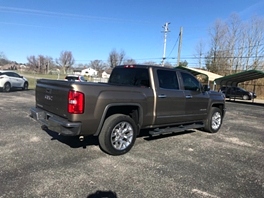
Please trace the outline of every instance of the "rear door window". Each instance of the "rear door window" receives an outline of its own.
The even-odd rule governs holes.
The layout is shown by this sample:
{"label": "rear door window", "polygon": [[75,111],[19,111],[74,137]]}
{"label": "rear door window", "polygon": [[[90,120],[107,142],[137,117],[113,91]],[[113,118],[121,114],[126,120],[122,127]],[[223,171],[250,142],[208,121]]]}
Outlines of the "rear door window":
{"label": "rear door window", "polygon": [[120,67],[122,68],[116,68],[113,70],[108,82],[108,83],[112,84],[123,85],[133,86],[144,87],[148,87],[150,86],[149,73],[147,68],[124,68]]}
{"label": "rear door window", "polygon": [[159,87],[165,89],[179,89],[179,85],[176,73],[175,71],[164,70],[158,69],[157,72],[157,74],[159,82]]}

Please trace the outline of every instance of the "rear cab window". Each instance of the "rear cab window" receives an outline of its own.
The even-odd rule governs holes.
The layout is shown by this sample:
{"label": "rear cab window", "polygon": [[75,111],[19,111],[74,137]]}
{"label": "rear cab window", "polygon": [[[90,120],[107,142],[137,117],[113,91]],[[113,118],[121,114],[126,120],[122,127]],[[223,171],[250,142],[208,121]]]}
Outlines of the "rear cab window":
{"label": "rear cab window", "polygon": [[72,76],[66,76],[65,79],[69,81],[73,81],[78,80],[78,77]]}

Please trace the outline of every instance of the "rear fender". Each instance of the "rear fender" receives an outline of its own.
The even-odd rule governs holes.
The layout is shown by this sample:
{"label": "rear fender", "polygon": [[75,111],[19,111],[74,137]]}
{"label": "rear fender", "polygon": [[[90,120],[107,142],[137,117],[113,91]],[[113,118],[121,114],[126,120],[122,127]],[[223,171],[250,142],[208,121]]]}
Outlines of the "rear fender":
{"label": "rear fender", "polygon": [[98,136],[99,135],[102,128],[105,120],[106,120],[106,118],[114,114],[122,114],[130,116],[135,122],[138,127],[138,134],[140,129],[143,122],[143,114],[142,107],[140,104],[134,103],[119,103],[121,104],[116,103],[114,104],[110,104],[105,107],[104,111],[102,116],[97,130],[94,136]]}

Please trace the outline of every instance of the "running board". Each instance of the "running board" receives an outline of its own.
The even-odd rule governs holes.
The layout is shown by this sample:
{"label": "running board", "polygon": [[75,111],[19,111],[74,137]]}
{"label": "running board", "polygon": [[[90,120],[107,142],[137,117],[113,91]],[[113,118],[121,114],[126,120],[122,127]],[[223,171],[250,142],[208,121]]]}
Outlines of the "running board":
{"label": "running board", "polygon": [[195,124],[184,125],[180,125],[176,127],[170,127],[159,129],[161,128],[157,128],[152,131],[149,131],[149,134],[152,135],[168,134],[169,133],[180,132],[191,129],[203,128],[204,126],[204,124],[202,123],[193,123]]}

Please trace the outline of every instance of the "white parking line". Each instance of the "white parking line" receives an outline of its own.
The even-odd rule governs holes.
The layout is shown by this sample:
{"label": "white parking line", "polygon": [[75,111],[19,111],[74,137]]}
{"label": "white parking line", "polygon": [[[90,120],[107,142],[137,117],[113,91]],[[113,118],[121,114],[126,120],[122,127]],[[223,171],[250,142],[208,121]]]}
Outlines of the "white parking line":
{"label": "white parking line", "polygon": [[214,198],[220,198],[218,196],[212,195],[206,192],[198,190],[199,189],[192,189],[192,192],[198,194],[202,195],[202,196]]}

